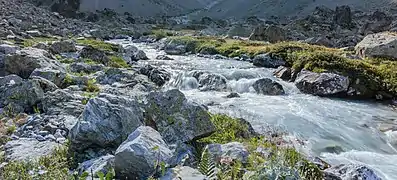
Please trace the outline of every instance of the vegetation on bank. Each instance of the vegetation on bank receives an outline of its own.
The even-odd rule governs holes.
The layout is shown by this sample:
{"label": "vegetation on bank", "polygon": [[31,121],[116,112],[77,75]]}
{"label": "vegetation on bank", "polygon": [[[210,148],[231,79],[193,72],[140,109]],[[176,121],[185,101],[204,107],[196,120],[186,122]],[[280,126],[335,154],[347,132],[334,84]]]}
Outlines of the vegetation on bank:
{"label": "vegetation on bank", "polygon": [[119,52],[120,50],[120,46],[115,44],[104,42],[105,41],[89,38],[86,38],[82,39],[77,39],[76,41],[78,45],[82,45],[85,46],[90,45],[95,48],[102,50],[108,53],[111,52]]}
{"label": "vegetation on bank", "polygon": [[169,40],[177,41],[178,43],[187,45],[187,50],[194,53],[210,52],[210,54],[220,54],[229,57],[238,57],[242,55],[247,55],[252,58],[259,54],[267,53],[274,58],[282,58],[287,62],[287,66],[291,67],[297,72],[304,68],[316,72],[332,72],[351,77],[351,82],[355,82],[359,81],[366,86],[366,89],[377,91],[382,91],[393,94],[397,94],[397,62],[390,59],[352,59],[344,55],[353,53],[338,49],[328,48],[323,46],[313,45],[297,42],[282,42],[273,44],[269,44],[262,42],[226,39],[222,39],[211,37],[198,37],[181,36],[177,37],[169,37]]}
{"label": "vegetation on bank", "polygon": [[199,168],[201,172],[208,175],[214,173],[205,173],[208,172],[214,172],[216,166],[219,170],[213,175],[222,180],[229,179],[242,179],[245,172],[251,172],[249,178],[250,179],[267,179],[271,177],[281,179],[296,177],[300,177],[304,179],[311,179],[315,180],[324,178],[323,177],[322,171],[314,164],[306,160],[305,157],[298,152],[293,147],[283,146],[286,144],[280,144],[280,137],[270,137],[262,135],[257,135],[250,132],[248,124],[238,119],[235,119],[225,115],[212,115],[212,121],[216,127],[216,132],[209,136],[198,141],[205,144],[217,143],[222,144],[233,142],[240,142],[245,146],[250,154],[248,158],[248,162],[244,162],[232,161],[217,163],[205,149],[202,150]]}
{"label": "vegetation on bank", "polygon": [[28,39],[24,39],[22,42],[22,46],[25,47],[30,47],[38,43],[45,43],[52,42],[57,40],[57,38],[53,37],[34,37],[36,38]]}

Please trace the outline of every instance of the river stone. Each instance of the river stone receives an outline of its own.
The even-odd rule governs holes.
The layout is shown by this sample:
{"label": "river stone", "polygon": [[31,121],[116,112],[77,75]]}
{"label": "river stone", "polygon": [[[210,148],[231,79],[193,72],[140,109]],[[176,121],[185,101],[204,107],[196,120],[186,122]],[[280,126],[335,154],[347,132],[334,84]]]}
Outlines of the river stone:
{"label": "river stone", "polygon": [[38,68],[33,71],[30,76],[31,78],[35,76],[40,77],[41,77],[48,80],[53,83],[59,87],[61,87],[63,83],[66,76],[66,72],[62,70],[53,69],[46,67],[44,68]]}
{"label": "river stone", "polygon": [[171,76],[171,74],[164,69],[163,69],[149,65],[148,65],[141,67],[139,71],[140,73],[145,75],[149,77],[149,79],[155,83],[156,85],[161,86],[165,84],[166,82],[170,80]]}
{"label": "river stone", "polygon": [[39,103],[42,99],[44,95],[43,89],[42,89],[37,81],[29,80],[23,80],[22,78],[15,75],[9,75],[4,77],[0,77],[0,108],[4,108],[10,105],[14,112],[18,113],[19,112],[33,112],[33,107]]}
{"label": "river stone", "polygon": [[73,148],[77,150],[83,150],[91,146],[102,147],[117,147],[130,133],[143,124],[143,113],[140,108],[138,103],[134,100],[108,94],[100,94],[97,98],[90,99],[78,121],[71,131],[71,143]]}
{"label": "river stone", "polygon": [[15,74],[23,78],[28,78],[31,74],[36,68],[48,68],[61,71],[65,71],[64,67],[57,61],[51,58],[51,55],[47,51],[40,49],[33,48],[29,47],[30,48],[25,48],[18,51],[14,54],[6,56],[4,61],[6,74]]}
{"label": "river stone", "polygon": [[76,52],[77,50],[75,43],[71,40],[65,40],[63,41],[56,41],[51,44],[49,48],[52,53],[57,54],[73,52]]}
{"label": "river stone", "polygon": [[186,166],[180,166],[182,167],[177,166],[168,170],[166,174],[164,176],[159,179],[162,180],[180,180],[178,179],[187,180],[206,180],[207,178],[207,176],[203,175],[199,170],[191,168],[192,167]]}
{"label": "river stone", "polygon": [[114,164],[115,158],[113,155],[106,155],[97,158],[86,161],[80,164],[78,168],[77,168],[80,174],[84,173],[85,172],[89,174],[90,174],[90,176],[94,175],[95,178],[98,178],[97,174],[100,172],[101,172],[105,175],[112,169],[114,169],[115,163]]}
{"label": "river stone", "polygon": [[287,63],[283,60],[278,58],[273,58],[268,54],[260,54],[256,56],[255,56],[253,60],[253,63],[255,66],[269,68],[276,68],[280,66],[285,66],[286,64]]}
{"label": "river stone", "polygon": [[263,78],[254,82],[254,84],[252,85],[255,91],[260,94],[267,95],[281,95],[285,94],[285,92],[281,84],[280,84],[275,81],[268,78]]}
{"label": "river stone", "polygon": [[362,58],[380,57],[397,59],[397,35],[389,32],[384,32],[382,33],[372,34],[368,35],[360,42],[355,46],[356,54]]}
{"label": "river stone", "polygon": [[153,127],[160,132],[166,142],[168,143],[187,142],[205,137],[214,132],[215,128],[210,119],[211,118],[204,106],[188,101],[183,93],[176,89],[163,92],[153,92],[148,95],[146,107],[146,116],[147,125]]}
{"label": "river stone", "polygon": [[211,144],[207,145],[208,152],[216,159],[219,160],[227,158],[232,158],[230,159],[236,160],[240,162],[245,163],[248,161],[249,153],[245,146],[241,143],[237,142],[229,142],[231,143],[223,144]]}
{"label": "river stone", "polygon": [[35,139],[29,138],[20,138],[17,140],[13,140],[8,142],[5,146],[5,159],[8,161],[26,161],[35,160],[43,156],[49,155],[50,154],[58,147],[60,147],[60,145],[54,142],[50,141],[43,141],[41,142]]}
{"label": "river stone", "polygon": [[148,58],[145,53],[144,51],[140,50],[136,47],[132,45],[129,45],[123,48],[123,56],[127,57],[129,60],[126,62],[130,64],[132,63],[132,61],[144,60],[148,60]]}
{"label": "river stone", "polygon": [[188,48],[186,44],[182,41],[174,40],[175,39],[164,42],[166,43],[164,47],[165,54],[166,53],[170,55],[181,55],[187,52],[188,52]]}
{"label": "river stone", "polygon": [[305,70],[302,70],[298,75],[295,81],[296,86],[301,92],[320,96],[329,96],[336,95],[340,93],[343,93],[347,92],[349,85],[349,80],[347,77],[336,74],[330,73],[316,73]]}
{"label": "river stone", "polygon": [[171,158],[173,153],[157,131],[150,127],[146,126],[140,126],[132,133],[128,137],[117,149],[115,155],[115,171],[118,179],[145,179],[149,177],[156,169],[156,165],[161,162],[167,162]]}
{"label": "river stone", "polygon": [[44,112],[48,115],[69,115],[77,117],[82,113],[85,107],[85,106],[82,102],[84,99],[84,97],[77,95],[72,92],[68,90],[58,89],[58,90],[51,92],[47,92],[42,100],[41,105],[42,108]]}
{"label": "river stone", "polygon": [[381,178],[371,169],[363,165],[351,164],[344,164],[336,166],[326,169],[325,172],[330,174],[327,176],[335,176],[339,177],[343,180],[381,180]]}
{"label": "river stone", "polygon": [[199,90],[202,91],[221,91],[226,89],[227,87],[227,79],[223,76],[219,74],[211,73],[204,73],[197,77],[197,79],[199,84]]}
{"label": "river stone", "polygon": [[273,74],[277,77],[285,81],[293,80],[292,77],[292,69],[288,67],[281,66],[279,67],[275,70]]}
{"label": "river stone", "polygon": [[174,60],[174,59],[168,56],[164,55],[160,55],[156,56],[156,59],[159,60]]}
{"label": "river stone", "polygon": [[90,59],[98,63],[105,64],[103,65],[108,65],[110,61],[110,59],[106,54],[105,52],[90,45],[85,47],[81,50],[80,55],[81,58],[85,58]]}

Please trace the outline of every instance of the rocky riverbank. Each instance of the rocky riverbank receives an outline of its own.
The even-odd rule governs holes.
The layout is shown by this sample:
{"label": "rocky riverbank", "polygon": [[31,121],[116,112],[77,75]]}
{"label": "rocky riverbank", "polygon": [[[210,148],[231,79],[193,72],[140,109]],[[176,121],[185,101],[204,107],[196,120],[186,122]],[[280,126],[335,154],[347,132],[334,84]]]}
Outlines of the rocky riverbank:
{"label": "rocky riverbank", "polygon": [[[286,138],[288,132],[256,132],[248,121],[219,114],[210,114],[208,106],[189,100],[181,90],[165,88],[172,79],[172,72],[159,66],[136,63],[150,60],[145,51],[130,44],[105,43],[104,39],[124,39],[130,43],[147,43],[168,55],[160,54],[154,59],[162,61],[174,61],[170,56],[195,54],[201,58],[247,61],[260,68],[275,68],[275,76],[285,81],[293,82],[300,92],[325,97],[334,97],[373,100],[394,100],[397,90],[395,67],[397,35],[392,32],[383,32],[366,36],[353,48],[336,49],[305,42],[279,42],[293,39],[281,35],[287,26],[273,25],[257,26],[250,35],[250,40],[229,35],[230,38],[192,36],[191,32],[203,35],[202,30],[176,31],[180,26],[172,26],[173,31],[163,30],[152,31],[153,27],[164,26],[157,21],[150,25],[144,23],[138,24],[128,15],[120,16],[109,11],[86,15],[80,19],[70,19],[20,1],[1,1],[0,56],[0,175],[2,179],[86,179],[106,177],[110,179],[204,179],[208,178],[229,179],[276,179],[280,178],[295,179],[381,179],[382,175],[362,164],[341,164],[333,166],[313,154],[299,152],[296,145],[305,146],[304,140]],[[219,74],[197,70],[190,73],[201,92],[228,90],[227,78]],[[255,92],[264,96],[281,96],[287,93],[284,86],[277,80],[263,77],[251,84]],[[324,16],[336,17],[331,23],[350,28],[350,8],[340,7]],[[205,18],[201,23],[209,30],[219,23]],[[238,98],[240,94],[233,92],[225,98]],[[388,21],[383,27],[390,28]],[[391,134],[397,131],[388,129]],[[193,26],[192,23],[181,27]],[[336,47],[343,45],[326,45]]]}

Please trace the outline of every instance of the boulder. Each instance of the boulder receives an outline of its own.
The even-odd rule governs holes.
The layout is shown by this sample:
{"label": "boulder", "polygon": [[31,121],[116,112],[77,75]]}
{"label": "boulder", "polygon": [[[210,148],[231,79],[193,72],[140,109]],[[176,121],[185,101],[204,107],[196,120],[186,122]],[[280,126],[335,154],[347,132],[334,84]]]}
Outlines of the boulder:
{"label": "boulder", "polygon": [[174,59],[168,56],[164,55],[160,55],[156,56],[156,59],[159,60],[174,60]]}
{"label": "boulder", "polygon": [[89,101],[75,126],[72,129],[70,133],[70,137],[72,148],[79,150],[83,150],[89,147],[100,147],[104,148],[109,147],[113,148],[118,146],[123,140],[127,138],[130,133],[143,124],[143,113],[140,108],[138,103],[134,100],[108,94],[101,94],[97,97],[89,100]]}
{"label": "boulder", "polygon": [[106,155],[97,158],[86,161],[80,164],[78,168],[79,173],[81,174],[85,172],[89,174],[95,178],[98,178],[98,173],[101,172],[105,175],[111,170],[114,169],[115,163],[114,164],[115,158],[113,155]]}
{"label": "boulder", "polygon": [[163,136],[164,140],[168,143],[187,142],[205,137],[214,132],[215,128],[210,119],[211,118],[204,106],[188,101],[182,92],[176,89],[163,92],[153,92],[148,95],[146,107],[146,124],[156,129]]}
{"label": "boulder", "polygon": [[75,43],[76,42],[74,42],[70,40],[66,40],[64,41],[56,41],[51,44],[49,48],[52,53],[57,54],[72,52],[76,52],[77,50]]}
{"label": "boulder", "polygon": [[4,55],[16,53],[17,50],[19,50],[19,47],[11,45],[5,44],[0,44],[0,54],[6,54]]}
{"label": "boulder", "polygon": [[10,141],[4,146],[5,152],[5,157],[6,161],[25,161],[36,160],[41,157],[48,155],[50,155],[56,148],[60,146],[60,145],[54,142],[50,141],[41,141],[41,142],[35,139],[29,138],[19,138],[18,140],[14,140]]}
{"label": "boulder", "polygon": [[276,77],[281,79],[285,81],[289,81],[292,80],[293,82],[294,78],[292,78],[292,69],[288,67],[281,66],[277,68],[273,73]]}
{"label": "boulder", "polygon": [[105,64],[103,65],[108,65],[110,61],[110,59],[106,54],[105,52],[101,50],[89,45],[89,46],[84,47],[80,52],[80,56],[81,58],[85,58],[90,59],[98,63]]}
{"label": "boulder", "polygon": [[156,85],[161,86],[165,84],[166,82],[170,80],[171,76],[171,74],[165,70],[160,68],[149,65],[147,65],[145,66],[140,68],[139,72],[144,75],[148,76],[150,80],[156,84]]}
{"label": "boulder", "polygon": [[284,29],[278,26],[274,25],[271,25],[266,27],[264,26],[260,26],[256,27],[249,37],[250,40],[263,41],[267,41],[273,43],[283,41],[285,41],[287,37],[286,38],[286,33]]}
{"label": "boulder", "polygon": [[362,58],[372,58],[381,57],[388,58],[397,59],[397,35],[387,32],[383,32],[385,33],[382,33],[367,35],[362,41],[357,44],[355,48],[357,55],[361,57]]}
{"label": "boulder", "polygon": [[85,73],[89,74],[94,73],[100,71],[102,71],[104,69],[104,65],[100,64],[95,64],[77,63],[77,62],[69,65],[69,68],[71,72],[78,73]]}
{"label": "boulder", "polygon": [[326,177],[338,177],[343,180],[379,180],[383,179],[381,178],[371,169],[363,165],[353,164],[343,164],[336,166],[332,167],[325,170],[326,174]]}
{"label": "boulder", "polygon": [[350,7],[346,5],[342,5],[344,6],[337,6],[335,12],[334,16],[334,20],[337,25],[339,25],[344,28],[350,28],[352,25],[352,13]]}
{"label": "boulder", "polygon": [[188,53],[188,48],[186,43],[182,41],[178,41],[178,40],[173,39],[165,42],[164,50],[167,54],[172,55],[181,55],[186,53],[187,51]]}
{"label": "boulder", "polygon": [[252,85],[255,91],[260,94],[267,95],[281,95],[285,94],[285,92],[281,84],[280,84],[275,81],[268,78],[263,78],[254,82],[254,84]]}
{"label": "boulder", "polygon": [[246,163],[248,162],[249,153],[247,149],[242,143],[236,142],[229,142],[231,143],[223,144],[211,144],[207,145],[208,152],[219,162],[222,159],[228,158],[239,161],[239,162]]}
{"label": "boulder", "polygon": [[346,93],[349,87],[349,78],[337,74],[329,73],[316,73],[305,70],[302,70],[297,76],[295,83],[296,86],[301,92],[320,96],[328,96],[337,95],[341,93]]}
{"label": "boulder", "polygon": [[127,61],[127,63],[131,64],[133,60],[134,61],[143,60],[148,60],[148,58],[145,53],[144,51],[140,50],[136,47],[132,45],[129,45],[123,48],[123,56],[126,57]]}
{"label": "boulder", "polygon": [[157,131],[150,127],[146,126],[140,126],[132,133],[128,137],[117,149],[115,155],[115,169],[116,175],[118,179],[146,179],[155,172],[156,168],[160,165],[160,162],[167,162],[171,158],[173,153]]}
{"label": "boulder", "polygon": [[227,79],[223,76],[219,74],[211,73],[202,73],[202,74],[198,76],[197,80],[199,85],[199,90],[202,91],[221,91],[226,89],[227,87]]}
{"label": "boulder", "polygon": [[272,57],[268,54],[260,54],[256,56],[255,56],[253,60],[253,63],[255,66],[269,68],[276,68],[280,66],[285,66],[286,64],[286,62],[282,59],[275,57],[274,58]]}
{"label": "boulder", "polygon": [[57,61],[53,59],[50,54],[46,51],[41,49],[32,48],[28,47],[30,48],[25,48],[18,51],[14,54],[6,56],[4,61],[6,74],[15,74],[23,78],[28,78],[35,69],[40,68],[47,68],[61,71],[65,71],[64,67]]}
{"label": "boulder", "polygon": [[47,92],[42,100],[41,105],[41,107],[46,114],[49,115],[70,115],[76,117],[80,116],[83,111],[85,107],[85,106],[82,102],[85,98],[79,95],[77,95],[70,91],[61,89],[51,92]]}
{"label": "boulder", "polygon": [[61,87],[63,83],[66,76],[66,72],[62,70],[52,69],[48,67],[44,67],[46,68],[38,68],[33,71],[30,76],[30,78],[35,77],[40,77],[45,79],[53,83],[59,87]]}
{"label": "boulder", "polygon": [[161,176],[160,180],[181,180],[179,179],[186,180],[205,180],[208,178],[196,169],[194,169],[188,166],[180,166],[182,167],[177,166],[168,170],[166,174],[162,177]]}
{"label": "boulder", "polygon": [[37,81],[29,80],[25,80],[15,75],[9,75],[4,77],[0,77],[0,109],[5,107],[10,106],[9,108],[13,108],[12,110],[17,113],[18,112],[33,112],[33,107],[37,105],[42,99],[44,95],[43,89],[42,89]]}

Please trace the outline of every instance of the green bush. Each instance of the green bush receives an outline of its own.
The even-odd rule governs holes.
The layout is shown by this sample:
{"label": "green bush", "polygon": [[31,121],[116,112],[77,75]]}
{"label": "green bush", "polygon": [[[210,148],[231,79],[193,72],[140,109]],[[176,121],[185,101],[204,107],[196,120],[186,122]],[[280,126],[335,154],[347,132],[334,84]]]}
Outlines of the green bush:
{"label": "green bush", "polygon": [[78,39],[77,42],[77,44],[85,46],[91,45],[92,46],[95,48],[102,50],[106,52],[119,52],[120,50],[120,46],[115,44],[108,43],[101,40],[91,39]]}

